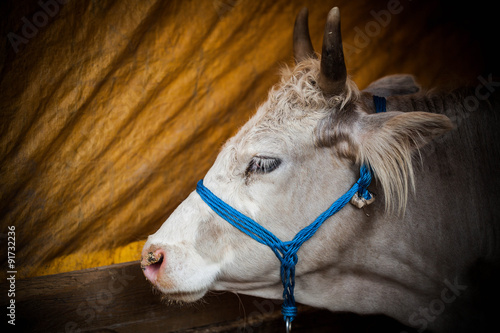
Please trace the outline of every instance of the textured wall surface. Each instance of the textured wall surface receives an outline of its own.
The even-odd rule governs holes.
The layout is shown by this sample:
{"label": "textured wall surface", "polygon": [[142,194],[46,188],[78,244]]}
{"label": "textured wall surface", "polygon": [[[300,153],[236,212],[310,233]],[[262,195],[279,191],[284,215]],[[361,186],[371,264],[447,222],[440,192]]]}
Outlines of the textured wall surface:
{"label": "textured wall surface", "polygon": [[[478,14],[493,12],[491,8],[457,9],[454,5],[426,0],[346,1],[279,0],[274,1],[223,0],[63,1],[39,0],[3,2],[1,31],[4,41],[0,58],[0,211],[1,233],[7,234],[7,226],[16,226],[16,254],[19,278],[49,274],[138,259],[145,238],[156,230],[181,201],[192,191],[214,160],[222,143],[243,125],[266,97],[268,89],[277,81],[280,67],[292,63],[292,29],[296,13],[304,6],[308,6],[310,30],[314,46],[319,52],[327,11],[334,6],[340,7],[345,51],[349,73],[361,88],[381,76],[394,73],[412,73],[425,88],[462,81],[475,85],[479,74],[486,75],[492,71],[491,37],[495,34]],[[6,256],[2,249],[0,261],[5,264]]]}

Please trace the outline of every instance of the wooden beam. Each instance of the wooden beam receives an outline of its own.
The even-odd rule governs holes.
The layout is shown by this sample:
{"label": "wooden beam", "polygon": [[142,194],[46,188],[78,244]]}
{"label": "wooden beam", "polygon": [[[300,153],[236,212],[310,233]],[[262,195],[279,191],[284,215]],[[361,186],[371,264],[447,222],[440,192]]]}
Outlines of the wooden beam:
{"label": "wooden beam", "polygon": [[[145,280],[138,261],[133,262],[16,281],[16,332],[118,332],[122,333],[159,332],[277,332],[284,331],[284,325],[280,312],[281,301],[276,301],[229,293],[213,293],[205,297],[201,302],[183,306],[161,302],[161,296],[153,293],[150,284]],[[324,310],[318,310],[307,306],[299,305],[299,316],[294,322],[294,332],[349,332],[378,331],[391,332],[412,331],[389,318],[381,316],[373,316],[363,317],[352,314],[334,314]],[[8,304],[2,296],[2,308]]]}

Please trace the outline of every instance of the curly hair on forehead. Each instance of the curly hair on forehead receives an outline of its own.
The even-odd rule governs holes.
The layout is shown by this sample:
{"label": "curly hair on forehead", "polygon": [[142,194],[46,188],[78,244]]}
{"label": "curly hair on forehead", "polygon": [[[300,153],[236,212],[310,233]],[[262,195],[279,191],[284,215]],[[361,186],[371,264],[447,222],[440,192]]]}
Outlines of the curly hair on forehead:
{"label": "curly hair on forehead", "polygon": [[295,67],[284,66],[281,70],[281,81],[273,87],[270,92],[268,101],[275,105],[280,109],[284,109],[292,107],[300,109],[305,112],[322,112],[333,109],[343,109],[348,103],[356,101],[359,97],[360,93],[358,88],[354,82],[348,78],[343,93],[339,95],[329,96],[325,95],[317,83],[320,75],[320,60],[314,58],[310,58],[298,63]]}

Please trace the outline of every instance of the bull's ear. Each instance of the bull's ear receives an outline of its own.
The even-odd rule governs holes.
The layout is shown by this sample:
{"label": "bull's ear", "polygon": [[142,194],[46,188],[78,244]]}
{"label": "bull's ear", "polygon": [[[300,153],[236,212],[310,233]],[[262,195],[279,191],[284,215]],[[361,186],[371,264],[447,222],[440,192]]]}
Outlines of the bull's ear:
{"label": "bull's ear", "polygon": [[431,140],[454,128],[449,118],[443,115],[424,112],[387,112],[374,114],[364,114],[359,120],[359,125],[356,130],[357,161],[361,164],[370,165],[383,190],[388,210],[395,207],[400,211],[404,209],[408,192],[414,185],[412,159],[414,151],[431,142]]}
{"label": "bull's ear", "polygon": [[359,129],[361,141],[361,149],[375,149],[394,146],[411,150],[422,147],[428,143],[434,138],[443,134],[453,128],[451,121],[447,116],[426,112],[396,112],[388,112],[363,115],[360,120],[361,125]]}
{"label": "bull's ear", "polygon": [[367,92],[377,96],[386,97],[397,95],[403,95],[416,93],[420,91],[420,85],[416,82],[414,76],[407,74],[397,74],[393,75],[386,76],[373,82],[364,89],[363,92]]}

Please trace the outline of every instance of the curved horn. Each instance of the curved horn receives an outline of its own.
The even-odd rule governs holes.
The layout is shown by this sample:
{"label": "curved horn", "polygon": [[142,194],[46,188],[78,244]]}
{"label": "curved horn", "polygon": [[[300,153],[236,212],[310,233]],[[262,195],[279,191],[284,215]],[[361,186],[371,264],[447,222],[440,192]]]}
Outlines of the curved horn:
{"label": "curved horn", "polygon": [[295,21],[293,37],[293,42],[294,54],[295,62],[298,63],[308,58],[312,57],[316,57],[311,41],[308,26],[308,8],[303,8],[298,14]]}
{"label": "curved horn", "polygon": [[340,94],[344,90],[347,77],[347,73],[344,58],[341,34],[340,14],[338,8],[336,7],[330,10],[325,27],[322,52],[320,72],[320,76],[318,84],[325,94],[330,95]]}

